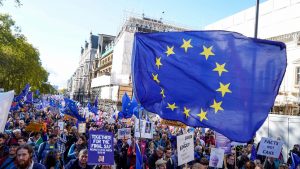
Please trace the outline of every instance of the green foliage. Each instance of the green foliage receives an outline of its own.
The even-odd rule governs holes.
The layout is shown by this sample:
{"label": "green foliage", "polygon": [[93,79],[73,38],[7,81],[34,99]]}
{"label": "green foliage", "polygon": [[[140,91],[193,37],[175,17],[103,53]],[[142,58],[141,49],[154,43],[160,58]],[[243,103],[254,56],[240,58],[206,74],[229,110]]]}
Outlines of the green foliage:
{"label": "green foliage", "polygon": [[39,56],[39,52],[32,45],[28,43],[24,35],[22,35],[17,27],[16,27],[14,22],[9,15],[4,14],[0,14],[0,87],[6,90],[15,90],[18,94],[26,84],[29,83],[33,90],[38,89],[43,93],[55,92],[50,84],[46,83],[48,80],[48,73],[42,66]]}

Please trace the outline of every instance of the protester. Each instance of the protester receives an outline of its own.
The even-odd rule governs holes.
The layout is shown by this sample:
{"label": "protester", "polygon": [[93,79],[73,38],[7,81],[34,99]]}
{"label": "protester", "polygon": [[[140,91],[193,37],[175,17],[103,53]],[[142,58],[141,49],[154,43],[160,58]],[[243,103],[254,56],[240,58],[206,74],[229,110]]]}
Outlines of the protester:
{"label": "protester", "polygon": [[67,165],[66,163],[65,169],[91,169],[94,167],[92,166],[87,164],[88,158],[88,151],[87,149],[83,149],[79,152],[78,159],[75,159],[71,160]]}
{"label": "protester", "polygon": [[11,169],[29,169],[27,168],[34,169],[46,169],[44,165],[34,162],[32,158],[33,156],[33,150],[31,146],[30,145],[26,145],[19,147],[17,150],[17,159],[16,166]]}
{"label": "protester", "polygon": [[148,164],[150,169],[155,169],[156,167],[156,161],[157,161],[163,157],[164,153],[164,147],[160,146],[159,145],[156,149],[156,151],[149,157]]}
{"label": "protester", "polygon": [[0,164],[0,169],[10,169],[14,167],[15,167],[15,163],[16,157],[17,149],[19,146],[19,144],[18,144],[14,143],[16,144],[11,144],[9,148],[9,153],[8,155],[2,164],[1,166]]}

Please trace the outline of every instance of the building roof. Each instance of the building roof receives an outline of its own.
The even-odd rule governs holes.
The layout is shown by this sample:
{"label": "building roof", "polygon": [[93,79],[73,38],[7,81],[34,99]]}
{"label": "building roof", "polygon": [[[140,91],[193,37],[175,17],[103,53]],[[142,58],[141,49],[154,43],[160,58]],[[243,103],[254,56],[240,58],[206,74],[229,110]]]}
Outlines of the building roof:
{"label": "building roof", "polygon": [[91,44],[91,48],[97,49],[98,47],[98,41],[99,37],[96,35],[92,35],[91,33],[90,40]]}

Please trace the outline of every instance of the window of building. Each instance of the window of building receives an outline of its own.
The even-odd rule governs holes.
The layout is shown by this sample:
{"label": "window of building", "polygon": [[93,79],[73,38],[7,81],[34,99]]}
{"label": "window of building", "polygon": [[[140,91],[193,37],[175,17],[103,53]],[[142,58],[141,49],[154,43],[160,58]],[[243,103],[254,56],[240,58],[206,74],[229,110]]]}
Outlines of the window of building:
{"label": "window of building", "polygon": [[300,85],[300,66],[296,67],[295,73],[296,77],[295,81],[295,85]]}

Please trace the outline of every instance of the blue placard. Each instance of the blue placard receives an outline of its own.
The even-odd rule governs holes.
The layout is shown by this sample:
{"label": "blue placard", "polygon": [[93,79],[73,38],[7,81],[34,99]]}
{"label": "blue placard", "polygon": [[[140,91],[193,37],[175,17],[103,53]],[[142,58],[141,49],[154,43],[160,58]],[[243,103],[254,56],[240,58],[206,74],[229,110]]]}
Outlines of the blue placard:
{"label": "blue placard", "polygon": [[114,160],[113,141],[113,133],[102,131],[90,131],[89,141],[88,160],[88,164],[112,165],[114,164]]}

